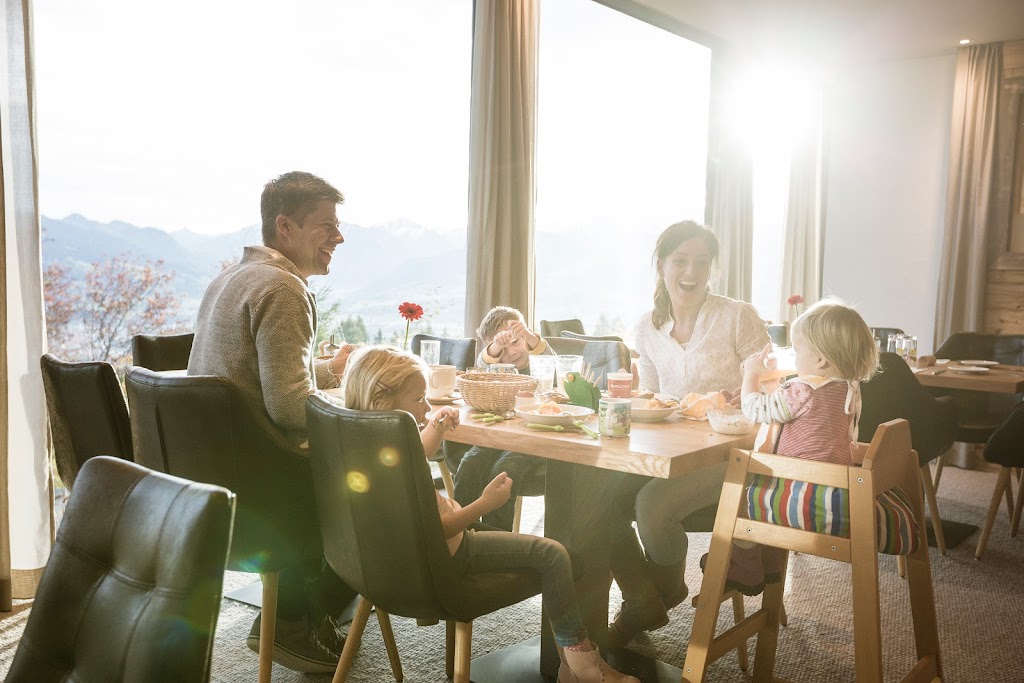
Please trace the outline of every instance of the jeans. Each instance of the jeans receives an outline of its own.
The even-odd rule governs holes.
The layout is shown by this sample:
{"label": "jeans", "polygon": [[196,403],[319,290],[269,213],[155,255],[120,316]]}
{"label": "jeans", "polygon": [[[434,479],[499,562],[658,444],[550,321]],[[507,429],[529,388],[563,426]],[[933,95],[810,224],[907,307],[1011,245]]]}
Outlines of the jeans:
{"label": "jeans", "polygon": [[513,481],[510,499],[506,504],[484,516],[483,522],[497,529],[511,531],[514,518],[515,498],[521,494],[522,488],[531,473],[536,469],[544,465],[543,459],[509,451],[474,446],[464,455],[454,476],[454,499],[464,507],[475,501],[481,494],[486,485],[502,472],[506,472]]}
{"label": "jeans", "polygon": [[534,570],[541,576],[543,607],[547,611],[557,643],[563,647],[574,645],[588,638],[588,632],[583,624],[576,601],[571,562],[567,551],[561,544],[548,538],[498,531],[478,531],[471,528],[466,530],[462,541],[453,558],[457,572],[461,575],[483,572]]}

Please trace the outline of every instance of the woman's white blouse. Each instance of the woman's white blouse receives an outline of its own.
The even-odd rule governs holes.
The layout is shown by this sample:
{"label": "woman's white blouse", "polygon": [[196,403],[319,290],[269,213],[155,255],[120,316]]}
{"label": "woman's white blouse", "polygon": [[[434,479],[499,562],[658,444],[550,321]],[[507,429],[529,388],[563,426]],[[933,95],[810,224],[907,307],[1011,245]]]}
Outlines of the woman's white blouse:
{"label": "woman's white blouse", "polygon": [[639,355],[638,366],[640,387],[681,397],[691,392],[706,393],[722,390],[732,391],[740,387],[742,379],[741,364],[746,357],[761,350],[769,341],[766,324],[751,304],[710,293],[699,312],[690,340],[682,345],[670,335],[673,324],[672,319],[656,329],[652,320],[653,311],[646,313],[639,321],[636,332],[636,349]]}

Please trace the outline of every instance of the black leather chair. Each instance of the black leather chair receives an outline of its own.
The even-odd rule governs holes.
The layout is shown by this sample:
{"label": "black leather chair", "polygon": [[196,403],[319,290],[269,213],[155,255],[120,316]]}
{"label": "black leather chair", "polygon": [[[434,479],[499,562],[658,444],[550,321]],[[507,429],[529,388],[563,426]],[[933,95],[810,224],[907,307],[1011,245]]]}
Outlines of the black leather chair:
{"label": "black leather chair", "polygon": [[863,406],[859,426],[859,442],[870,443],[880,425],[901,417],[909,422],[913,449],[917,452],[921,476],[937,546],[941,554],[946,554],[946,546],[937,506],[935,489],[928,464],[952,448],[957,431],[957,406],[947,397],[936,399],[919,383],[907,363],[898,354],[883,352],[880,356],[880,372],[869,381],[861,384]]}
{"label": "black leather chair", "polygon": [[263,414],[254,413],[233,384],[223,378],[211,376],[164,376],[143,368],[131,367],[126,375],[126,388],[133,417],[132,432],[137,462],[158,471],[228,488],[237,494],[237,508],[228,569],[260,574],[263,584],[259,671],[260,681],[269,681],[276,616],[278,578],[281,568],[298,564],[311,555],[319,553],[319,536],[308,454],[287,440]]}
{"label": "black leather chair", "polygon": [[40,364],[58,475],[70,491],[81,467],[89,458],[98,455],[108,455],[131,461],[133,456],[128,410],[113,366],[106,362],[64,362],[49,353],[41,357]]}
{"label": "black leather chair", "polygon": [[888,338],[893,335],[900,334],[904,334],[904,330],[899,328],[877,327],[872,327],[871,330],[874,336],[879,339],[881,351],[886,352],[888,348]]}
{"label": "black leather chair", "polygon": [[449,338],[423,334],[417,334],[412,337],[411,344],[411,352],[419,356],[421,342],[425,340],[435,340],[440,341],[440,365],[454,365],[458,370],[463,371],[476,365],[477,343],[476,338]]}
{"label": "black leather chair", "polygon": [[117,458],[97,456],[83,465],[45,569],[29,618],[6,680],[10,683],[56,683],[66,681],[208,681],[226,559],[231,536],[234,496],[230,491],[161,474]]}
{"label": "black leather chair", "polygon": [[[1021,401],[996,428],[984,447],[984,460],[1001,467],[976,551],[976,559],[980,560],[985,551],[990,534],[1002,499],[1011,485],[1011,472],[1013,468],[1024,468],[1024,401]],[[1024,503],[1024,491],[1018,488],[1017,500],[1011,519],[1011,537],[1017,537]]]}
{"label": "black leather chair", "polygon": [[458,683],[468,683],[473,619],[540,593],[540,576],[532,572],[479,573],[459,576],[454,569],[442,531],[435,495],[417,427],[409,414],[401,411],[367,412],[346,410],[314,395],[306,400],[313,479],[325,557],[336,573],[362,596],[333,681],[344,681],[357,650],[371,607],[408,618],[447,620],[449,635],[454,627],[454,640],[447,638],[446,671]]}
{"label": "black leather chair", "polygon": [[[960,426],[955,441],[977,444],[984,444],[992,435],[996,427],[1014,408],[1024,398],[1024,394],[1005,394],[950,390],[935,390],[936,394],[952,395],[960,410]],[[995,335],[970,332],[952,334],[935,352],[936,357],[954,360],[990,360],[1009,365],[1024,365],[1024,335]]]}
{"label": "black leather chair", "polygon": [[175,335],[135,335],[132,339],[132,364],[141,367],[156,371],[180,370],[187,369],[194,338],[194,333]]}
{"label": "black leather chair", "polygon": [[540,337],[559,337],[563,331],[567,331],[582,335],[585,334],[582,322],[578,319],[568,319],[564,320],[558,320],[552,321],[540,320]]}

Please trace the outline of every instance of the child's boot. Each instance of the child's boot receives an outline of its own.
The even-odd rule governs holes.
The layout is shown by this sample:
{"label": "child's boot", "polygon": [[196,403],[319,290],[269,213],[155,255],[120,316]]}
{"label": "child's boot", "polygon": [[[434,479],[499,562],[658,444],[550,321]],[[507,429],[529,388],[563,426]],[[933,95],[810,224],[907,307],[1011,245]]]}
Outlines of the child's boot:
{"label": "child's boot", "polygon": [[[734,589],[747,596],[756,596],[763,592],[765,585],[765,572],[762,563],[762,546],[755,544],[749,547],[738,546],[734,541],[732,548],[730,561],[726,581],[726,588]],[[700,568],[704,571],[709,553],[705,553],[700,560]]]}
{"label": "child's boot", "polygon": [[559,648],[561,662],[558,674],[558,683],[640,683],[639,679],[619,672],[612,668],[603,660],[596,648],[586,651],[577,651]]}
{"label": "child's boot", "polygon": [[778,583],[782,578],[782,575],[785,568],[786,551],[781,549],[769,546],[762,546],[762,563],[766,584]]}

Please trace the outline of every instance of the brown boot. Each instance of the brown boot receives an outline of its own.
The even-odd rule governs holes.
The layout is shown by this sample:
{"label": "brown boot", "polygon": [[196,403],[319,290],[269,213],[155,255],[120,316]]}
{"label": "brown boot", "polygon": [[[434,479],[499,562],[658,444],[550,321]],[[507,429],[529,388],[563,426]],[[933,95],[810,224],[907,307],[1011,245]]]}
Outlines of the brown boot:
{"label": "brown boot", "polygon": [[641,547],[634,532],[613,543],[611,550],[611,571],[622,592],[623,602],[608,630],[607,645],[614,648],[627,646],[640,631],[657,629],[668,623],[667,611],[662,601]]}
{"label": "brown boot", "polygon": [[662,604],[668,610],[682,603],[688,594],[688,589],[685,583],[685,560],[674,565],[666,566],[660,565],[654,562],[648,557],[647,562],[653,579],[659,593]]}
{"label": "brown boot", "polygon": [[597,649],[586,651],[575,651],[566,649],[559,652],[562,658],[557,677],[558,683],[640,683],[639,679],[622,673],[610,667],[601,657]]}

